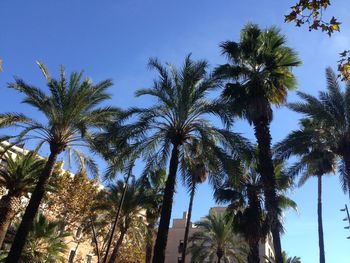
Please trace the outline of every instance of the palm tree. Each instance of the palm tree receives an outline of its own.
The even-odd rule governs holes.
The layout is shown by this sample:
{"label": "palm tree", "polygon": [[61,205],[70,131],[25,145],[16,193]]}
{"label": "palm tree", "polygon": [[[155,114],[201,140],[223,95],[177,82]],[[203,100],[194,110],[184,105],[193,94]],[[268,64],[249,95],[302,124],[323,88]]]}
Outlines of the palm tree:
{"label": "palm tree", "polygon": [[291,109],[318,123],[323,133],[323,137],[330,150],[340,157],[341,161],[340,168],[339,170],[342,176],[343,190],[348,192],[350,197],[350,113],[349,109],[350,105],[350,82],[347,83],[344,92],[341,88],[337,75],[333,72],[331,68],[326,68],[327,88],[327,92],[321,91],[317,97],[302,92],[298,92],[299,97],[302,99],[302,102],[292,103],[288,105]]}
{"label": "palm tree", "polygon": [[[48,221],[46,217],[40,213],[36,215],[36,216],[29,234],[27,239],[22,253],[20,256],[20,263],[44,262],[51,263],[59,262],[63,262],[66,260],[64,256],[67,246],[64,242],[65,237],[69,236],[69,233],[65,233],[61,231],[58,231],[60,222],[58,221]],[[14,238],[16,226],[15,225],[13,229],[9,230],[9,240]]]}
{"label": "palm tree", "polygon": [[84,166],[86,166],[96,173],[96,167],[93,160],[87,158],[83,158],[83,154],[76,146],[83,146],[87,145],[86,140],[90,129],[98,127],[105,124],[117,111],[108,107],[97,107],[103,102],[111,97],[106,91],[112,84],[110,80],[106,80],[94,85],[89,78],[82,80],[82,73],[72,73],[68,81],[66,80],[63,66],[61,69],[60,80],[52,79],[43,63],[38,64],[47,82],[50,94],[48,96],[43,90],[27,84],[22,79],[17,79],[8,87],[19,91],[25,95],[23,102],[33,107],[44,115],[46,122],[39,122],[24,116],[23,114],[10,113],[0,115],[1,126],[4,127],[15,124],[22,129],[18,137],[18,141],[32,139],[36,139],[49,145],[50,153],[45,166],[39,178],[23,217],[17,232],[6,262],[17,263],[19,259],[31,226],[36,214],[41,201],[44,195],[48,180],[52,174],[53,169],[59,154],[67,150]]}
{"label": "palm tree", "polygon": [[288,90],[295,88],[296,81],[291,69],[301,64],[295,52],[290,48],[286,46],[286,39],[277,28],[273,27],[261,31],[257,25],[248,24],[243,28],[239,42],[228,41],[221,44],[222,52],[228,59],[229,63],[218,67],[215,72],[217,76],[227,81],[222,95],[231,107],[231,112],[238,116],[246,119],[249,123],[253,125],[258,146],[258,169],[261,176],[264,187],[266,206],[268,213],[268,218],[270,222],[277,263],[282,263],[282,253],[279,229],[278,228],[278,218],[276,192],[276,185],[271,150],[271,141],[270,126],[273,116],[272,105],[282,105],[285,101]]}
{"label": "palm tree", "polygon": [[208,175],[208,174],[204,165],[201,161],[197,161],[195,165],[192,166],[192,168],[191,175],[189,180],[190,194],[190,198],[187,216],[187,218],[184,237],[182,255],[181,259],[183,263],[184,261],[185,263],[187,245],[188,241],[189,229],[191,225],[191,220],[192,212],[194,197],[196,192],[197,184],[203,183],[206,179]]}
{"label": "palm tree", "polygon": [[[241,263],[245,262],[246,252],[246,247],[245,242],[234,233],[231,221],[226,219],[224,214],[214,213],[209,215],[203,220],[196,223],[199,230],[192,235],[190,239],[191,245],[188,250],[192,255],[191,263],[194,263],[207,261],[220,263],[221,262],[236,262]],[[216,257],[217,261],[214,260]]]}
{"label": "palm tree", "polygon": [[[148,197],[143,190],[143,185],[141,180],[136,180],[133,176],[126,190],[123,205],[121,206],[120,215],[117,224],[120,231],[120,234],[116,242],[111,255],[108,260],[109,263],[115,263],[118,255],[119,250],[123,242],[126,235],[128,234],[129,230],[139,230],[144,228],[144,222],[142,218],[142,212],[147,205],[148,201]],[[122,197],[125,185],[123,180],[118,180],[115,185],[111,185],[108,190],[105,194],[105,203],[101,205],[113,213],[117,208],[120,203],[120,200]]]}
{"label": "palm tree", "polygon": [[[283,263],[301,263],[301,261],[300,257],[288,257],[287,253],[284,250],[282,254],[283,258]],[[267,259],[266,257],[267,263],[276,263],[275,259],[272,257],[268,257]]]}
{"label": "palm tree", "polygon": [[198,184],[202,183],[206,180],[209,175],[208,171],[210,168],[211,177],[220,177],[220,173],[218,176],[214,173],[221,170],[216,164],[220,164],[222,160],[218,160],[216,155],[213,153],[213,149],[208,148],[202,149],[200,144],[196,141],[191,141],[193,142],[185,147],[184,154],[184,158],[181,160],[185,163],[181,166],[186,170],[182,170],[182,174],[183,180],[190,193],[190,197],[188,210],[185,230],[183,244],[181,261],[185,262],[186,258],[186,254],[189,232],[191,221],[193,205],[194,198]]}
{"label": "palm tree", "polygon": [[[241,170],[236,172],[236,174],[229,174],[225,179],[222,184],[217,187],[214,194],[217,201],[221,203],[229,203],[227,211],[227,215],[233,218],[234,227],[245,239],[248,243],[250,248],[248,258],[249,263],[260,263],[259,252],[259,242],[265,240],[271,230],[267,220],[266,211],[264,204],[264,198],[262,180],[257,168],[255,159],[251,160],[237,161],[241,163]],[[296,210],[296,203],[286,196],[286,192],[291,186],[292,181],[288,177],[285,172],[283,163],[278,163],[276,161],[274,166],[276,178],[278,210],[279,216],[280,231],[282,231],[282,209],[292,208]]]}
{"label": "palm tree", "polygon": [[329,148],[325,143],[323,130],[309,119],[304,119],[300,122],[302,126],[299,130],[291,132],[284,140],[276,145],[276,151],[280,158],[286,158],[292,155],[299,157],[298,161],[291,167],[290,175],[293,176],[300,174],[302,175],[299,181],[299,186],[302,186],[310,177],[317,177],[318,185],[318,200],[317,204],[318,224],[320,263],[325,263],[325,255],[323,231],[322,208],[322,176],[335,172],[337,157]]}
{"label": "palm tree", "polygon": [[25,154],[14,154],[10,152],[5,153],[2,161],[0,164],[0,186],[5,188],[7,190],[7,194],[1,197],[0,202],[0,247],[1,247],[8,229],[14,217],[19,211],[21,204],[21,197],[25,196],[33,190],[40,174],[45,166],[45,160],[41,159],[38,159],[36,151]]}
{"label": "palm tree", "polygon": [[259,242],[265,240],[269,232],[269,228],[267,222],[263,202],[263,192],[260,177],[253,165],[244,165],[242,162],[242,171],[240,175],[235,174],[227,177],[224,183],[215,190],[215,199],[221,203],[230,203],[227,210],[229,215],[233,218],[232,222],[238,232],[242,234],[249,246],[248,263],[260,263],[259,252]]}
{"label": "palm tree", "polygon": [[[176,177],[179,167],[183,164],[182,160],[185,146],[196,140],[206,148],[212,148],[218,156],[224,156],[228,154],[219,146],[227,146],[237,152],[246,150],[246,140],[239,135],[222,128],[215,127],[207,120],[208,114],[214,114],[229,122],[228,111],[220,103],[208,101],[207,93],[218,87],[218,81],[210,76],[207,72],[208,65],[206,61],[193,61],[188,55],[182,68],[177,69],[169,64],[169,69],[161,65],[157,59],[150,59],[149,67],[156,69],[160,75],[151,88],[138,90],[136,96],[150,95],[158,100],[156,105],[145,108],[133,108],[123,114],[124,119],[120,118],[115,124],[116,128],[106,132],[108,136],[116,132],[112,138],[116,138],[116,151],[114,155],[116,160],[143,158],[145,165],[144,174],[165,167],[169,160],[168,175],[164,191],[160,221],[154,249],[153,263],[159,263],[164,262],[168,233],[176,182]],[[125,124],[121,127],[120,123],[134,116],[135,122]],[[129,147],[121,147],[127,142]]]}
{"label": "palm tree", "polygon": [[147,234],[146,237],[146,248],[145,263],[151,263],[153,254],[154,238],[156,234],[156,226],[159,219],[161,210],[162,198],[164,191],[165,184],[166,178],[166,174],[165,170],[157,170],[150,173],[147,177],[145,176],[142,183],[143,187],[145,190],[148,197],[148,203],[146,209]]}

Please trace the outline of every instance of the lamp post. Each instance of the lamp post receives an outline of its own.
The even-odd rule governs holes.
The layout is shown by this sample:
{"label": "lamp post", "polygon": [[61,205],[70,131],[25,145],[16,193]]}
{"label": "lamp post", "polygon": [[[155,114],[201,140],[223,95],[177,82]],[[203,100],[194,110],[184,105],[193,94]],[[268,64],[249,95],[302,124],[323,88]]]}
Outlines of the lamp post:
{"label": "lamp post", "polygon": [[[343,221],[347,221],[348,222],[348,226],[345,226],[344,229],[350,229],[350,217],[348,208],[346,204],[345,203],[345,208],[340,209],[341,212],[346,212],[346,216],[343,220]],[[347,239],[350,239],[350,236],[348,236]]]}
{"label": "lamp post", "polygon": [[119,217],[124,201],[125,196],[128,188],[128,182],[130,177],[132,173],[133,164],[132,164],[125,178],[124,186],[122,195],[118,208],[116,215],[111,232],[111,234],[107,245],[106,252],[104,258],[103,263],[106,263],[107,261],[108,255],[111,245],[116,227]]}

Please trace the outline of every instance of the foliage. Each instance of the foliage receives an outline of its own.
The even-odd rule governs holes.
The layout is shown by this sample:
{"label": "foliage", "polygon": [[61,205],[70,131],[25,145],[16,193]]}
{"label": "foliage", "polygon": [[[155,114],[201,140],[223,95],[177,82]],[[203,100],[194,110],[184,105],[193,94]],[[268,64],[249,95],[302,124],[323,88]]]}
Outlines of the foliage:
{"label": "foliage", "polygon": [[39,159],[36,151],[25,154],[14,154],[10,152],[4,153],[2,162],[0,164],[0,186],[7,189],[9,195],[18,196],[26,195],[33,190],[36,182],[45,165],[46,161],[43,159]]}
{"label": "foliage", "polygon": [[69,172],[65,172],[63,175],[52,177],[52,184],[56,185],[55,191],[48,194],[46,200],[45,199],[44,211],[47,215],[53,218],[62,218],[67,230],[72,231],[79,227],[89,227],[83,225],[89,225],[89,221],[93,213],[93,208],[95,204],[98,191],[98,182],[95,180],[90,180],[84,171],[80,171],[74,175]]}
{"label": "foliage", "polygon": [[[284,250],[283,252],[283,263],[301,263],[301,261],[300,257],[288,257],[287,253]],[[268,260],[267,261],[267,263],[276,263],[274,258],[272,257],[268,257],[264,259]]]}
{"label": "foliage", "polygon": [[221,43],[222,53],[227,57],[228,63],[220,66],[215,70],[215,74],[222,79],[226,81],[225,88],[222,95],[230,104],[230,109],[240,117],[245,118],[251,123],[262,116],[266,116],[271,122],[272,114],[271,104],[279,106],[285,103],[287,92],[296,87],[296,78],[290,69],[301,64],[301,62],[294,50],[286,46],[286,38],[280,32],[278,28],[272,27],[262,30],[256,25],[252,24],[247,24],[241,31],[240,42],[228,41]]}
{"label": "foliage", "polygon": [[[67,246],[64,242],[64,238],[70,234],[58,231],[59,221],[49,221],[44,215],[39,213],[36,217],[33,224],[32,228],[28,236],[20,261],[22,263],[26,263],[39,262],[48,263],[65,262],[66,258],[62,255],[66,252]],[[15,234],[15,230],[18,226],[18,224],[11,228],[7,242],[11,243]]]}
{"label": "foliage", "polygon": [[[264,195],[261,177],[257,170],[256,157],[252,160],[243,160],[245,161],[232,160],[240,163],[240,169],[234,174],[230,174],[223,179],[223,183],[215,189],[214,196],[217,202],[228,204],[227,211],[227,215],[232,221],[235,230],[243,236],[250,246],[250,251],[249,258],[252,259],[259,256],[258,251],[258,247],[259,241],[265,242],[266,238],[271,230],[266,217],[267,212],[264,203]],[[296,203],[287,196],[287,192],[291,187],[293,183],[286,171],[283,163],[279,162],[275,162],[275,173],[277,181],[277,194],[278,208],[280,227],[280,231],[283,232],[283,210],[291,208],[295,210],[297,209]],[[256,262],[256,260],[251,262]]]}
{"label": "foliage", "polygon": [[340,59],[338,61],[338,73],[339,71],[338,77],[340,77],[342,81],[346,81],[350,80],[350,50],[345,50],[338,55],[340,55]]}
{"label": "foliage", "polygon": [[144,248],[138,246],[134,244],[134,240],[132,240],[128,239],[128,242],[126,242],[121,246],[120,251],[118,258],[119,263],[120,262],[127,263],[144,263],[145,255],[145,253]]}
{"label": "foliage", "polygon": [[[322,31],[327,33],[330,37],[334,32],[339,32],[341,23],[333,16],[327,21],[322,18],[326,10],[330,5],[330,0],[299,0],[295,5],[291,7],[291,10],[289,14],[285,15],[285,22],[294,22],[299,27],[304,24],[309,24],[309,31],[321,29]],[[338,63],[338,77],[345,81],[350,80],[350,50],[345,50],[339,54],[340,56]]]}
{"label": "foliage", "polygon": [[303,185],[311,176],[320,176],[332,173],[335,173],[337,157],[331,150],[327,142],[322,126],[310,119],[302,119],[300,122],[301,126],[299,130],[292,131],[287,137],[275,146],[276,157],[285,159],[288,158],[292,155],[299,157],[297,161],[291,167],[288,173],[293,178],[297,175],[301,174],[301,177],[299,181],[299,186]]}
{"label": "foliage", "polygon": [[19,113],[5,113],[0,115],[0,123],[2,127],[13,126],[20,128],[20,132],[17,136],[13,136],[19,141],[34,139],[42,143],[47,142],[50,146],[50,150],[61,152],[67,150],[70,156],[80,165],[89,169],[95,174],[97,173],[93,160],[85,156],[76,146],[87,146],[86,136],[88,137],[89,130],[103,125],[116,114],[119,110],[108,107],[97,107],[100,103],[110,98],[107,89],[113,84],[109,79],[93,85],[89,78],[83,79],[82,73],[73,72],[67,81],[63,65],[61,68],[60,75],[60,79],[55,79],[51,77],[45,65],[38,62],[40,68],[49,88],[49,94],[39,88],[30,85],[19,78],[15,78],[15,82],[9,84],[9,88],[16,90],[25,95],[22,102],[31,106],[45,115],[47,122],[39,122],[31,118]]}
{"label": "foliage", "polygon": [[[156,59],[150,59],[149,67],[156,70],[159,75],[151,88],[141,89],[136,92],[137,97],[148,95],[156,99],[156,103],[148,108],[131,108],[122,114],[115,123],[106,127],[106,131],[96,138],[97,143],[110,142],[108,155],[113,157],[114,161],[109,168],[108,178],[113,178],[118,170],[125,167],[125,160],[132,160],[140,157],[145,163],[144,175],[156,170],[165,168],[171,156],[171,146],[176,145],[180,147],[180,164],[185,164],[182,160],[185,156],[187,147],[196,142],[221,157],[226,157],[225,153],[220,146],[228,147],[236,152],[244,152],[247,148],[247,141],[238,134],[211,125],[207,115],[218,116],[226,123],[231,123],[232,119],[228,110],[221,102],[208,100],[206,95],[219,87],[219,81],[207,72],[208,64],[206,60],[194,61],[189,54],[186,58],[182,68],[178,69],[168,63],[166,68]],[[133,117],[137,118],[135,122],[129,123],[125,122]],[[183,166],[178,170],[185,171],[187,166]],[[130,143],[127,148],[126,142]]]}
{"label": "foliage", "polygon": [[40,174],[43,170],[46,162],[43,158],[38,158],[36,151],[25,154],[7,151],[7,152],[1,154],[2,158],[0,165],[0,187],[3,187],[6,191],[0,199],[0,247],[1,247],[7,231],[14,217],[22,210],[23,206],[21,199],[23,197],[28,197],[29,192],[32,192],[38,180]]}
{"label": "foliage", "polygon": [[145,208],[146,208],[146,212],[147,232],[145,240],[146,244],[145,251],[145,257],[146,263],[150,263],[152,258],[154,242],[155,237],[157,233],[157,228],[156,230],[157,225],[160,215],[161,211],[162,199],[164,192],[166,177],[166,170],[158,170],[152,172],[147,176],[143,177],[142,182],[143,188],[145,189],[146,195],[150,197]]}
{"label": "foliage", "polygon": [[[111,254],[111,258],[116,258],[122,245],[124,240],[134,240],[134,244],[140,248],[144,248],[145,244],[146,229],[143,212],[151,200],[147,193],[144,189],[142,184],[143,178],[136,180],[134,176],[129,183],[125,194],[125,198],[122,206],[121,211],[117,225],[119,231],[117,231],[118,235],[113,236],[113,251]],[[109,222],[113,222],[117,210],[120,203],[125,185],[124,180],[118,180],[115,184],[111,184],[106,191],[101,191],[99,194],[99,201],[96,205],[95,209],[107,215]],[[110,236],[110,232],[107,237],[103,238],[102,243],[97,244],[101,255],[105,252],[106,242]],[[109,259],[110,262],[113,259]]]}
{"label": "foliage", "polygon": [[263,189],[260,177],[256,170],[256,165],[248,162],[241,162],[241,171],[238,173],[228,175],[223,181],[222,185],[216,188],[214,194],[216,201],[223,203],[228,203],[227,212],[227,217],[229,217],[235,230],[243,236],[247,242],[249,246],[248,262],[259,262],[259,240],[264,242],[270,230],[268,225],[264,203]]}
{"label": "foliage", "polygon": [[341,158],[339,169],[343,191],[350,191],[350,134],[349,132],[350,128],[349,124],[350,118],[350,85],[346,85],[345,90],[342,90],[335,73],[329,68],[326,69],[327,87],[327,91],[320,91],[317,97],[301,92],[296,93],[303,100],[300,102],[290,103],[289,108],[304,115],[304,117],[311,119],[315,124],[319,126],[319,133],[321,133],[323,142],[326,148]]}
{"label": "foliage", "polygon": [[224,262],[245,262],[246,254],[246,245],[242,239],[234,233],[231,221],[227,221],[224,214],[214,213],[209,215],[203,220],[196,223],[198,231],[193,234],[190,239],[190,246],[188,249],[192,256],[191,263],[202,262],[209,260],[209,262],[216,262],[216,259],[219,255]]}
{"label": "foliage", "polygon": [[305,23],[309,25],[309,30],[316,30],[320,29],[325,32],[330,36],[334,31],[340,31],[340,24],[334,16],[328,21],[323,20],[324,11],[330,6],[330,0],[299,0],[295,5],[291,7],[291,12],[285,16],[285,22],[294,22],[299,27]]}

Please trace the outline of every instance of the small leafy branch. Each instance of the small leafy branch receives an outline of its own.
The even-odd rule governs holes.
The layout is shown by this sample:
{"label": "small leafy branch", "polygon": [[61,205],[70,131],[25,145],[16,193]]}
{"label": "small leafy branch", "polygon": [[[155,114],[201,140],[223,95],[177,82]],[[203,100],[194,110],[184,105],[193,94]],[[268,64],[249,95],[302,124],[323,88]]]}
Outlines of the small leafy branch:
{"label": "small leafy branch", "polygon": [[321,29],[322,31],[327,33],[330,37],[335,31],[340,32],[340,24],[334,16],[328,21],[323,19],[323,12],[328,8],[330,4],[330,0],[299,0],[298,3],[291,7],[291,12],[285,16],[285,22],[295,22],[296,26],[300,27],[300,26],[307,23],[309,27],[309,31]]}
{"label": "small leafy branch", "polygon": [[340,56],[340,60],[338,60],[338,69],[339,75],[338,75],[341,79],[342,81],[346,81],[350,80],[350,50],[345,50],[339,54]]}
{"label": "small leafy branch", "polygon": [[[334,16],[328,21],[324,20],[323,15],[324,11],[331,5],[330,0],[299,0],[295,5],[291,7],[291,10],[289,14],[285,15],[285,22],[294,22],[296,26],[300,27],[306,23],[309,27],[309,31],[316,30],[322,30],[322,32],[326,32],[330,37],[334,32],[340,32],[340,23]],[[338,63],[338,75],[341,80],[344,81],[350,80],[350,50],[345,50],[339,54],[341,58],[337,61]]]}

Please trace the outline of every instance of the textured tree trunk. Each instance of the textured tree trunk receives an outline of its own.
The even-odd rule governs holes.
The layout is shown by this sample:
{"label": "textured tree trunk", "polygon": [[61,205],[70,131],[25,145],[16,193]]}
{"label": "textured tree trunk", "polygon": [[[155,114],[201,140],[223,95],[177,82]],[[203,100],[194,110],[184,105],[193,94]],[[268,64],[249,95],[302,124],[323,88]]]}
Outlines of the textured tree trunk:
{"label": "textured tree trunk", "polygon": [[320,259],[320,263],[325,263],[325,258],[324,239],[323,233],[322,206],[322,175],[319,175],[317,176],[318,180],[318,203],[317,207],[318,221],[318,229],[319,241]]}
{"label": "textured tree trunk", "polygon": [[249,244],[248,263],[260,263],[259,252],[259,241],[253,240],[255,241],[250,241]]}
{"label": "textured tree trunk", "polygon": [[20,201],[20,197],[15,196],[7,194],[8,195],[3,196],[0,201],[0,248],[1,248],[6,235],[8,229],[11,224],[11,223],[19,208],[21,203]]}
{"label": "textured tree trunk", "polygon": [[153,250],[154,240],[154,230],[155,224],[153,223],[149,223],[147,227],[147,233],[146,250],[145,263],[151,263],[152,259]]}
{"label": "textured tree trunk", "polygon": [[185,230],[183,247],[182,256],[182,263],[185,263],[186,253],[187,245],[188,241],[189,229],[190,228],[192,211],[194,197],[195,195],[195,191],[196,183],[194,182],[191,190],[189,206],[188,210],[186,226]]}
{"label": "textured tree trunk", "polygon": [[273,241],[276,263],[283,263],[282,251],[281,244],[279,224],[278,213],[278,206],[276,194],[276,184],[274,172],[274,168],[272,160],[271,147],[271,138],[268,119],[265,117],[261,117],[254,122],[254,126],[255,134],[257,140],[258,146],[258,169],[261,175],[264,190],[265,198],[265,203],[268,214],[269,224],[270,224]]}
{"label": "textured tree trunk", "polygon": [[121,231],[121,232],[116,244],[109,259],[108,263],[116,263],[118,255],[118,253],[124,239],[125,235],[127,231],[128,230],[124,229],[122,230]]}
{"label": "textured tree trunk", "polygon": [[164,263],[165,259],[165,252],[166,248],[170,222],[172,209],[173,199],[175,189],[176,177],[179,162],[178,158],[179,152],[178,145],[173,145],[170,163],[169,168],[169,172],[165,187],[159,226],[156,240],[154,248],[153,258],[152,263]]}
{"label": "textured tree trunk", "polygon": [[218,261],[216,262],[220,263],[223,256],[223,251],[219,249],[218,248],[217,254],[216,252]]}
{"label": "textured tree trunk", "polygon": [[37,184],[32,194],[31,198],[23,216],[21,223],[17,231],[9,253],[5,263],[18,263],[29,232],[31,228],[36,214],[45,192],[48,181],[53,171],[59,152],[60,151],[51,151],[50,155],[46,164],[43,171],[40,176]]}

